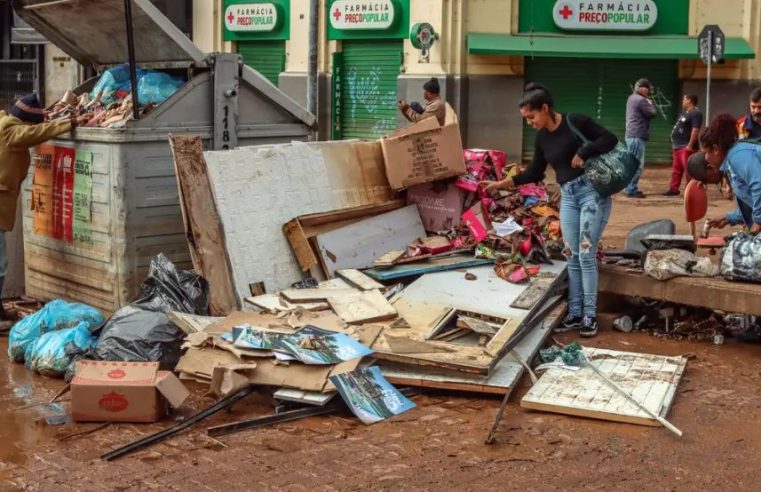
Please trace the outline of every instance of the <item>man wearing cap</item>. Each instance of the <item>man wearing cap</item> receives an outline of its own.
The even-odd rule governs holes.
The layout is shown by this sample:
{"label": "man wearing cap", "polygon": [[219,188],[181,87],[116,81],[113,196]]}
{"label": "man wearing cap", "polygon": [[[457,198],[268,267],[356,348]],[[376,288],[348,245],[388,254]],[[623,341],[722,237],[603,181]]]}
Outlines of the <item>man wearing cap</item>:
{"label": "man wearing cap", "polygon": [[421,113],[417,111],[404,101],[399,101],[399,108],[405,118],[409,121],[415,123],[431,117],[435,117],[440,126],[444,126],[446,117],[446,105],[440,96],[440,87],[437,78],[432,78],[423,85],[424,93],[424,98],[426,102],[425,107]]}
{"label": "man wearing cap", "polygon": [[652,87],[650,81],[643,78],[636,82],[633,93],[628,97],[626,109],[626,129],[625,138],[628,150],[640,160],[640,167],[625,191],[626,196],[633,198],[645,198],[644,194],[638,188],[638,183],[644,169],[645,157],[645,146],[650,134],[650,123],[657,113],[657,109],[649,97]]}
{"label": "man wearing cap", "polygon": [[[29,149],[59,135],[70,131],[78,124],[88,119],[84,116],[44,123],[44,114],[37,95],[33,94],[18,100],[8,112],[0,111],[0,298],[2,293],[7,264],[5,238],[5,232],[13,229],[15,225],[19,192],[23,181],[27,175],[30,164],[30,156]],[[5,315],[0,302],[0,317],[5,320]]]}

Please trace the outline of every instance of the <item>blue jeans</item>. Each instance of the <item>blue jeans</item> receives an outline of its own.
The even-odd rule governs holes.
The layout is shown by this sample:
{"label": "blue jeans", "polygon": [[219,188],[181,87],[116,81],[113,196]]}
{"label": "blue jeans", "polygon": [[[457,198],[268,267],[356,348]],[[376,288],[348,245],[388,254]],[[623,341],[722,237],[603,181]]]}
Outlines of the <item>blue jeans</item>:
{"label": "blue jeans", "polygon": [[564,254],[567,258],[567,265],[569,281],[568,307],[570,315],[596,317],[598,282],[597,254],[599,241],[610,217],[612,202],[610,197],[602,198],[594,188],[585,174],[561,186],[561,205],[560,216],[562,233],[565,243]]}
{"label": "blue jeans", "polygon": [[638,159],[640,163],[638,170],[625,190],[625,194],[631,194],[639,192],[638,183],[644,170],[645,156],[645,140],[634,137],[627,137],[625,140],[628,151],[635,155]]}
{"label": "blue jeans", "polygon": [[5,238],[5,231],[0,229],[0,300],[2,297],[2,293],[5,275],[6,275],[7,263],[7,258]]}

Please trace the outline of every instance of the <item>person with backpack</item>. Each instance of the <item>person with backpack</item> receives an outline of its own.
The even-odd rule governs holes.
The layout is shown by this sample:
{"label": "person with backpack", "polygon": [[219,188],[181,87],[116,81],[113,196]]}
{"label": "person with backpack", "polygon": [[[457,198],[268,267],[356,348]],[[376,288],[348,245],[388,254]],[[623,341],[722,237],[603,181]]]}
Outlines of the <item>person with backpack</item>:
{"label": "person with backpack", "polygon": [[[610,152],[618,145],[617,137],[588,116],[580,114],[568,115],[555,111],[553,95],[543,85],[532,83],[526,86],[519,105],[520,111],[527,123],[537,130],[533,160],[526,169],[513,177],[497,181],[482,182],[485,191],[490,192],[502,188],[510,188],[543,180],[548,163],[554,169],[557,181],[561,188],[561,208],[560,212],[561,230],[565,243],[564,254],[568,260],[569,291],[568,296],[568,313],[562,323],[563,330],[580,329],[580,336],[589,337],[596,335],[598,328],[596,317],[598,282],[597,255],[598,245],[611,212],[611,198],[602,196],[593,186],[584,168],[586,160]],[[589,141],[582,145],[577,137],[577,131]]]}
{"label": "person with backpack", "polygon": [[691,178],[709,184],[719,184],[726,177],[737,204],[737,208],[721,217],[709,220],[709,225],[713,228],[721,229],[729,225],[742,225],[748,228],[751,234],[758,234],[761,230],[761,141],[739,140],[736,129],[736,120],[730,114],[720,114],[714,118],[708,126],[701,131],[699,139],[702,152],[694,155],[688,160],[688,173]]}

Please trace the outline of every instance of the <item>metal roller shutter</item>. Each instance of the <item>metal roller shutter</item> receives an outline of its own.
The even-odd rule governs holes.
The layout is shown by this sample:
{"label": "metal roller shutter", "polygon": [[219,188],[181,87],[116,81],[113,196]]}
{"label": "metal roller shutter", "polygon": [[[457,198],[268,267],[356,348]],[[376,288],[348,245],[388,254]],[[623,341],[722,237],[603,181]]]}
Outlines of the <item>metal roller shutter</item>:
{"label": "metal roller shutter", "polygon": [[342,70],[343,80],[340,97],[341,111],[340,123],[343,139],[360,138],[375,139],[395,130],[397,117],[397,79],[401,72],[402,55],[403,45],[401,41],[351,41],[343,41],[342,60]]}
{"label": "metal roller shutter", "polygon": [[280,73],[285,70],[285,60],[286,56],[285,45],[285,41],[239,41],[237,44],[238,53],[242,55],[244,63],[259,72],[276,86],[278,85]]}
{"label": "metal roller shutter", "polygon": [[[626,61],[540,58],[526,61],[525,80],[543,83],[553,92],[558,110],[564,113],[578,112],[592,116],[621,139],[625,137],[625,123],[626,101],[632,91],[635,81],[642,77],[648,78],[656,88],[653,97],[659,111],[651,126],[651,136],[647,146],[646,159],[648,163],[671,163],[671,153],[670,134],[679,108],[678,85],[678,66],[676,61],[666,60],[630,60]],[[533,155],[534,129],[524,125],[523,150],[523,161],[528,162]]]}

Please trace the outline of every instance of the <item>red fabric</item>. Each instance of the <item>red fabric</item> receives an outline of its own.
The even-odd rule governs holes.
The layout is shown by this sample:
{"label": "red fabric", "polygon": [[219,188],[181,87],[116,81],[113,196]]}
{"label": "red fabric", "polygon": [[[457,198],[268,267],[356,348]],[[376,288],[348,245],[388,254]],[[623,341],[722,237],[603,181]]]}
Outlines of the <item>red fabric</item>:
{"label": "red fabric", "polygon": [[[672,178],[669,186],[672,191],[679,192],[682,179],[685,173],[689,157],[695,153],[695,151],[686,147],[685,148],[673,150],[672,161]],[[689,178],[687,180],[689,183]]]}

